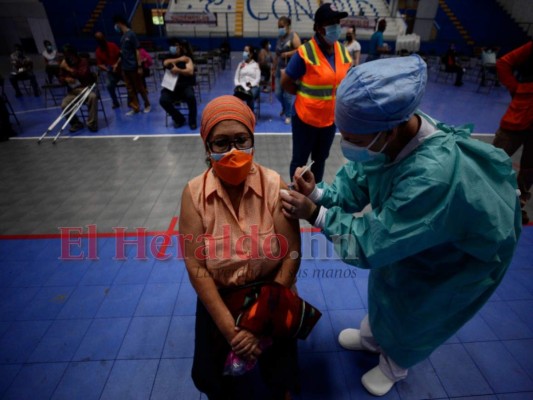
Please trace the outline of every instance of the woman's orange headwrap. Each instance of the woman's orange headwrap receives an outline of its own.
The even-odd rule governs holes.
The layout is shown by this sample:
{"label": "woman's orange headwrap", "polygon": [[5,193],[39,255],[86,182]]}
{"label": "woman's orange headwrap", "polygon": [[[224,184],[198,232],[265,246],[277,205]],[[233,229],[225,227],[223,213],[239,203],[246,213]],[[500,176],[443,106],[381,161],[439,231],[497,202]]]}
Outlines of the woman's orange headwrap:
{"label": "woman's orange headwrap", "polygon": [[254,134],[255,124],[256,122],[254,114],[248,106],[243,101],[232,95],[224,95],[214,99],[207,104],[202,114],[200,130],[201,137],[205,143],[213,127],[220,122],[226,120],[235,120],[240,122],[246,126],[252,135]]}

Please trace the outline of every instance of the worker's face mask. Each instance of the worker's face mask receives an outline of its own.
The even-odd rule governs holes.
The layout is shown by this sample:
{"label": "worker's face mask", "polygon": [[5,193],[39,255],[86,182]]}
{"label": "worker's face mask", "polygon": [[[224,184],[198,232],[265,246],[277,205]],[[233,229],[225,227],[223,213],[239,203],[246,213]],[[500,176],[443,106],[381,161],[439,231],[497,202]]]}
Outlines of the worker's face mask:
{"label": "worker's face mask", "polygon": [[51,53],[53,51],[53,47],[51,45],[46,47],[47,51]]}
{"label": "worker's face mask", "polygon": [[368,162],[375,160],[380,157],[382,157],[382,153],[388,145],[388,142],[386,142],[379,152],[369,150],[378,140],[382,133],[383,132],[379,132],[369,145],[365,147],[361,147],[347,141],[341,139],[341,149],[344,157],[351,161],[355,162],[359,162],[363,163]]}
{"label": "worker's face mask", "polygon": [[331,45],[335,43],[340,37],[341,33],[341,28],[340,24],[333,24],[335,25],[331,25],[325,26],[325,32],[324,39]]}
{"label": "worker's face mask", "polygon": [[219,178],[223,181],[231,185],[237,186],[245,180],[252,166],[253,160],[253,146],[252,148],[244,150],[233,149],[225,153],[211,153],[210,156],[212,160],[212,167]]}

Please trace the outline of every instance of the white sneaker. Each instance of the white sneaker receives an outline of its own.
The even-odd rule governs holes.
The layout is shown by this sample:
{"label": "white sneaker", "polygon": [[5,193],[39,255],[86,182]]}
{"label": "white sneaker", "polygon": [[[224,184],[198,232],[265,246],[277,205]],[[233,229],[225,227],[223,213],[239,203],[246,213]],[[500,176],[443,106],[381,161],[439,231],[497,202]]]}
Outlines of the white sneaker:
{"label": "white sneaker", "polygon": [[359,351],[360,350],[364,350],[361,344],[360,329],[355,329],[349,328],[341,331],[338,337],[338,341],[341,346],[346,349]]}
{"label": "white sneaker", "polygon": [[284,124],[290,125],[291,123],[291,119],[290,117],[286,117],[284,122],[286,123]]}
{"label": "white sneaker", "polygon": [[362,376],[361,381],[366,390],[370,393],[375,396],[382,396],[386,394],[391,390],[395,383],[395,382],[384,375],[378,365]]}
{"label": "white sneaker", "polygon": [[151,109],[151,106],[146,106],[144,109],[144,113],[150,113]]}
{"label": "white sneaker", "polygon": [[131,116],[136,114],[137,112],[135,110],[131,110],[127,112],[126,115],[127,116]]}

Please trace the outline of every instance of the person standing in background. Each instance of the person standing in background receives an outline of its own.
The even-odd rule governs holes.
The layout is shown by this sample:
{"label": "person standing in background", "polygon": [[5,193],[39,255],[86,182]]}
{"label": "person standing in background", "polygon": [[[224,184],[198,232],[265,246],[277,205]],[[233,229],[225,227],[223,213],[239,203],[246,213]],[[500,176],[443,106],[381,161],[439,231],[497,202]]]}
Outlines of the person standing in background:
{"label": "person standing in background", "polygon": [[370,61],[375,60],[380,58],[382,54],[386,54],[390,52],[390,50],[387,43],[384,42],[384,38],[383,33],[386,29],[387,24],[385,19],[383,19],[378,22],[378,29],[371,37],[369,45],[369,53],[366,60],[367,62]]}
{"label": "person standing in background", "polygon": [[128,94],[129,105],[131,109],[126,115],[130,116],[140,112],[140,107],[138,97],[139,93],[144,101],[144,112],[149,113],[151,108],[146,89],[143,83],[143,69],[141,57],[139,52],[140,44],[135,33],[130,29],[126,20],[120,16],[114,16],[114,28],[116,32],[122,34],[121,41],[121,63],[123,74],[123,78],[127,88]]}
{"label": "person standing in background", "polygon": [[457,61],[457,55],[454,43],[451,43],[447,51],[442,59],[446,72],[452,72],[456,74],[456,79],[454,85],[459,87],[463,85],[462,77],[465,71],[461,65]]}
{"label": "person standing in background", "polygon": [[344,43],[345,48],[349,53],[352,59],[352,66],[357,66],[360,62],[361,45],[356,39],[356,29],[354,25],[352,28],[348,28],[346,35],[346,40]]}
{"label": "person standing in background", "polygon": [[120,105],[117,98],[116,89],[118,83],[122,78],[120,63],[120,48],[114,43],[108,42],[102,32],[98,32],[94,35],[99,47],[96,48],[95,54],[97,66],[105,75],[106,87],[112,100],[112,108],[114,109],[120,107]]}
{"label": "person standing in background", "polygon": [[268,92],[268,85],[271,81],[272,69],[273,58],[271,52],[270,53],[271,47],[270,42],[267,38],[261,41],[261,48],[258,54],[258,63],[260,68],[261,74],[261,80],[262,88],[263,92]]}
{"label": "person standing in background", "polygon": [[501,120],[500,126],[495,135],[493,145],[504,150],[510,157],[522,146],[522,153],[520,161],[520,169],[517,177],[520,193],[520,201],[522,209],[522,224],[529,224],[529,217],[524,208],[527,202],[531,197],[530,189],[533,183],[533,40],[497,59],[496,66],[499,80],[509,91],[512,97],[511,103]]}
{"label": "person standing in background", "polygon": [[337,88],[352,65],[352,61],[346,49],[338,40],[341,33],[340,20],[348,16],[347,12],[338,12],[332,3],[325,3],[315,12],[314,25],[315,36],[299,48],[297,52],[292,58],[282,76],[281,84],[288,93],[296,94],[295,113],[292,119],[292,158],[290,166],[290,177],[292,178],[297,167],[305,165],[310,155],[314,163],[311,169],[318,182],[322,181],[326,162],[336,131],[334,120],[335,101]]}
{"label": "person standing in background", "polygon": [[276,97],[283,107],[280,116],[285,116],[285,124],[290,124],[291,122],[292,111],[294,100],[294,95],[284,90],[281,84],[281,75],[292,55],[296,53],[297,49],[301,45],[301,41],[297,33],[291,30],[291,19],[285,16],[283,16],[278,19],[278,27],[279,31],[275,51],[275,55],[272,68],[273,68],[276,86],[275,89],[275,93]]}

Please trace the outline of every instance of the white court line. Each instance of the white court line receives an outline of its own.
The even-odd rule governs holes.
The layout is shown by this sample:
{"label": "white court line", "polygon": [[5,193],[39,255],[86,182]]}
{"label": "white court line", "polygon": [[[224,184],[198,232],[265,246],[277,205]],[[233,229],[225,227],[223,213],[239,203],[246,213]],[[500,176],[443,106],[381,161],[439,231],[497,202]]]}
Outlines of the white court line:
{"label": "white court line", "polygon": [[[138,140],[138,139],[161,138],[166,138],[170,137],[174,138],[185,137],[198,137],[200,133],[189,133],[179,134],[175,133],[173,134],[139,134],[133,135],[129,134],[121,135],[102,135],[80,136],[64,136],[64,138],[73,139],[121,139],[119,138]],[[292,132],[256,132],[254,136],[288,136],[292,135]],[[37,136],[33,137],[11,137],[10,140],[34,140],[39,138],[41,136]],[[487,133],[475,133],[470,136],[477,137],[493,137],[495,134]],[[49,139],[46,136],[43,140]],[[335,134],[339,136],[340,132]]]}

